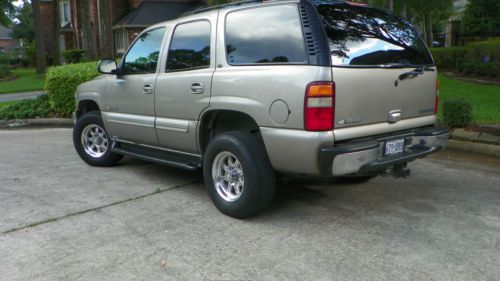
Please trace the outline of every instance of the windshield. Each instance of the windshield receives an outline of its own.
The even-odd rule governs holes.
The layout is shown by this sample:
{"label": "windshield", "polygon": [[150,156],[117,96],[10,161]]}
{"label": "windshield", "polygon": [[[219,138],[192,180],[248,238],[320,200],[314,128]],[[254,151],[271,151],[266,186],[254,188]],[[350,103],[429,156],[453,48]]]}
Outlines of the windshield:
{"label": "windshield", "polygon": [[409,23],[387,12],[378,9],[339,3],[335,4],[320,4],[316,7],[320,15],[327,35],[332,57],[332,65],[337,66],[385,66],[389,67],[400,66],[433,65],[433,61],[429,52],[419,35]]}

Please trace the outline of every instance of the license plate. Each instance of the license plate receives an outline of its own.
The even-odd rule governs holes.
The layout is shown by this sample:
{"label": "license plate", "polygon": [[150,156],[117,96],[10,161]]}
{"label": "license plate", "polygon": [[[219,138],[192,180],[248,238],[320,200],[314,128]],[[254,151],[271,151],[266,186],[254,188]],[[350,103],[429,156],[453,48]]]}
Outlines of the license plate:
{"label": "license plate", "polygon": [[385,148],[384,152],[385,156],[388,156],[398,154],[403,152],[404,150],[404,146],[405,142],[404,138],[402,138],[400,139],[390,140],[385,143]]}

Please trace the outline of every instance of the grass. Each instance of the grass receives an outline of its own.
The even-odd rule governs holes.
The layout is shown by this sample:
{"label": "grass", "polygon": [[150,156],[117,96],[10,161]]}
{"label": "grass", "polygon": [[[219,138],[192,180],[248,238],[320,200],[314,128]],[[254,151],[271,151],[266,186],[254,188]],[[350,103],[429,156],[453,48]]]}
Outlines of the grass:
{"label": "grass", "polygon": [[0,82],[0,94],[21,92],[32,91],[43,90],[44,86],[44,75],[40,75],[36,73],[35,69],[31,68],[17,68],[12,71],[13,76],[18,78],[14,80]]}
{"label": "grass", "polygon": [[486,85],[452,79],[440,73],[439,79],[440,83],[440,94],[439,117],[442,121],[443,113],[443,102],[452,99],[464,99],[470,101],[473,107],[473,122],[479,124],[489,124],[500,125],[500,85]]}
{"label": "grass", "polygon": [[18,100],[11,100],[13,101],[8,101],[0,102],[0,108],[11,105],[15,104],[19,102]]}

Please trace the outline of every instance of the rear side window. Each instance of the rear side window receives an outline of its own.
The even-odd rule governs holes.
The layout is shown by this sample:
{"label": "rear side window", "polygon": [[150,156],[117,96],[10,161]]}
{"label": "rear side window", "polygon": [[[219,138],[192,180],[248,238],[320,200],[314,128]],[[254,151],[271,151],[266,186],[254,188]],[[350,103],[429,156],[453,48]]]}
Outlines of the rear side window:
{"label": "rear side window", "polygon": [[182,24],[177,26],[174,32],[170,46],[167,60],[166,71],[179,71],[203,68],[208,68],[210,65],[210,44],[211,32],[210,23],[207,21],[199,21]]}
{"label": "rear side window", "polygon": [[326,4],[316,7],[322,19],[329,42],[333,65],[338,66],[401,66],[432,65],[433,61],[424,43],[418,34],[409,23],[387,12],[378,9],[344,4]]}
{"label": "rear side window", "polygon": [[243,64],[265,64],[302,63],[307,62],[305,47],[300,19],[297,5],[277,5],[273,6],[263,7],[241,10],[229,13],[226,19],[226,50],[227,62],[234,65]]}

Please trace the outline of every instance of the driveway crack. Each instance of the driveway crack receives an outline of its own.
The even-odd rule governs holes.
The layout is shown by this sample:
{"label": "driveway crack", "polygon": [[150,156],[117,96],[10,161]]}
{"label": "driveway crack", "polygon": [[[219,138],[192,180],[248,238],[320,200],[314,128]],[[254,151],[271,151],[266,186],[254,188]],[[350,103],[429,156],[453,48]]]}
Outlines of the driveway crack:
{"label": "driveway crack", "polygon": [[58,217],[50,218],[40,221],[21,226],[10,229],[2,232],[2,234],[8,234],[37,226],[52,222],[58,221],[63,219],[80,215],[103,209],[125,203],[145,198],[154,195],[180,188],[201,182],[197,180],[198,181],[193,181],[177,185],[161,190],[156,190],[152,192],[129,198],[107,204],[100,206],[68,214]]}

